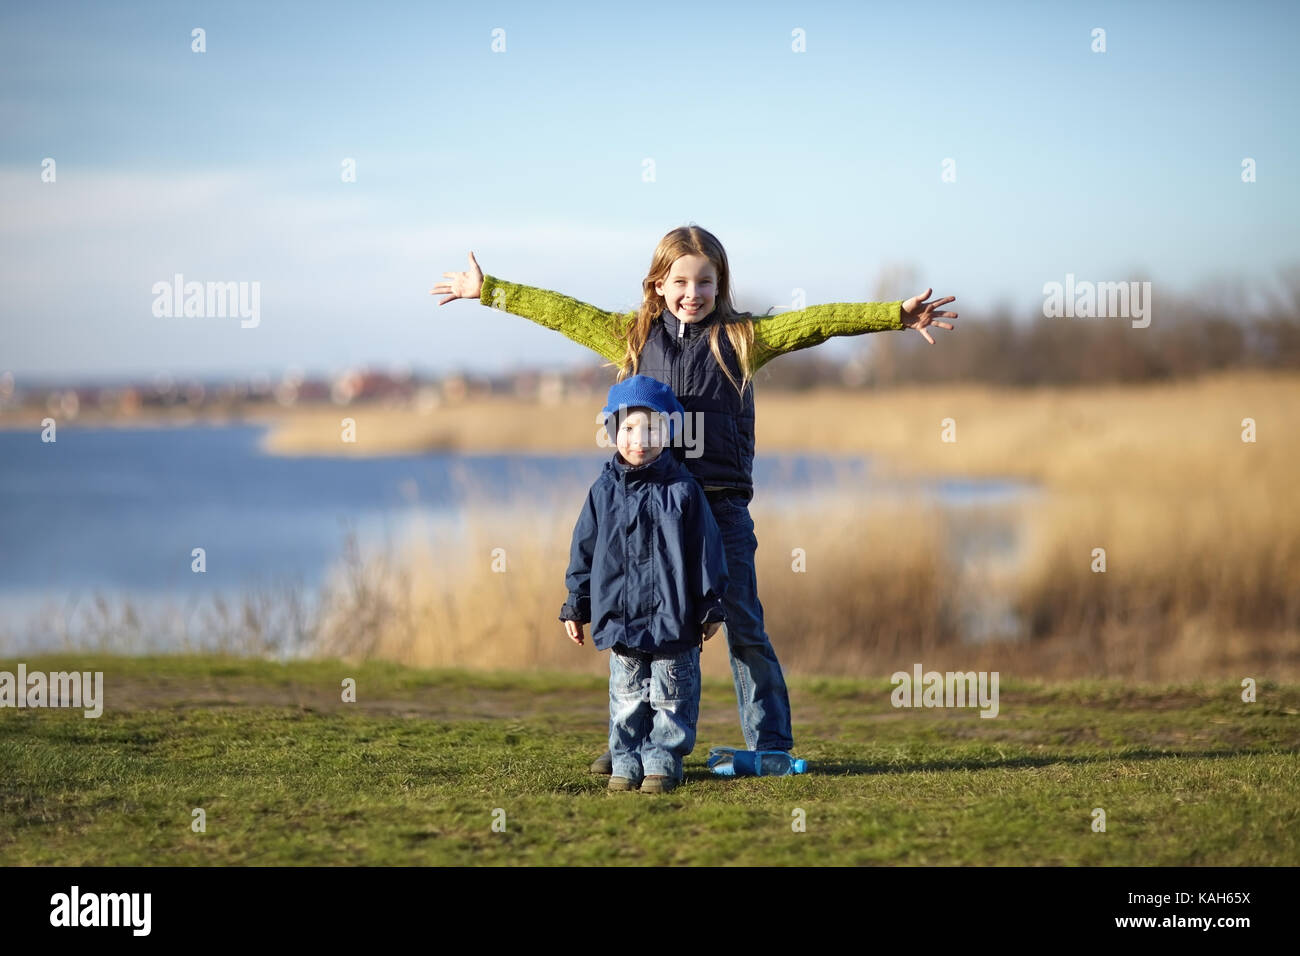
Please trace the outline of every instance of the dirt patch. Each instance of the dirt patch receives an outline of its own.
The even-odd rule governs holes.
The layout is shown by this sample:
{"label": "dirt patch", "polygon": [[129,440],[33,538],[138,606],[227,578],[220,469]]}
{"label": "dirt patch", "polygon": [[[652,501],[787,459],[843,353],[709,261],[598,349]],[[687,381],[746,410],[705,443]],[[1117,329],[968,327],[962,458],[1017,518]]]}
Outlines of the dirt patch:
{"label": "dirt patch", "polygon": [[605,697],[574,694],[535,695],[517,689],[469,688],[428,688],[400,696],[388,693],[378,698],[368,698],[361,687],[356,703],[343,702],[341,689],[308,684],[268,685],[254,682],[214,679],[122,678],[105,685],[105,709],[134,710],[223,707],[278,707],[326,713],[357,712],[371,715],[429,719],[486,720],[509,718],[545,718],[561,711],[568,716],[589,711],[598,719],[608,715]]}
{"label": "dirt patch", "polygon": [[[589,721],[594,728],[604,726],[608,718],[608,700],[603,690],[588,692],[568,690],[543,693],[517,688],[464,687],[424,688],[407,693],[386,692],[380,697],[368,697],[361,686],[356,703],[343,703],[340,688],[304,683],[273,685],[238,679],[161,677],[155,678],[122,678],[105,683],[105,710],[193,709],[223,707],[276,707],[323,713],[359,713],[408,719],[485,720]],[[735,701],[720,703],[707,699],[701,703],[700,724],[739,726]],[[807,724],[824,719],[823,709],[805,698],[795,712],[796,723]],[[899,719],[899,714],[893,712],[855,718],[889,720]]]}

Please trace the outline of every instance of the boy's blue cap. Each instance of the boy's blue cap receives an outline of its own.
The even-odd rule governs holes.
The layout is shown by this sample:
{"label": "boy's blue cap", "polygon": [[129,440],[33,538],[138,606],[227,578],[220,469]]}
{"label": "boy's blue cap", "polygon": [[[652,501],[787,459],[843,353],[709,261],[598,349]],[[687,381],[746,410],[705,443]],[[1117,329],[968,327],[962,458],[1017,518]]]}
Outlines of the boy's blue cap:
{"label": "boy's blue cap", "polygon": [[668,415],[668,433],[670,441],[673,436],[673,415],[678,416],[679,422],[685,413],[670,386],[651,377],[637,374],[617,383],[610,388],[606,405],[602,410],[605,415],[605,426],[612,440],[617,440],[618,412],[620,408],[646,407]]}

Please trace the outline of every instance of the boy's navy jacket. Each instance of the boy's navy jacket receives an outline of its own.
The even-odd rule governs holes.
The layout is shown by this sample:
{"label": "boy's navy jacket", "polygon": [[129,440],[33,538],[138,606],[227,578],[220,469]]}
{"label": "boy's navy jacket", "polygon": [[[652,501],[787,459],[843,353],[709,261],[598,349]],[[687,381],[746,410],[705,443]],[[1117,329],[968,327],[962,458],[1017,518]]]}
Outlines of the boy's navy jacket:
{"label": "boy's navy jacket", "polygon": [[592,623],[593,644],[601,651],[618,644],[652,653],[679,653],[700,644],[704,623],[725,621],[723,598],[728,578],[722,537],[702,487],[666,447],[653,462],[637,467],[629,466],[616,451],[591,487],[574,530],[566,582],[569,594],[558,619]]}

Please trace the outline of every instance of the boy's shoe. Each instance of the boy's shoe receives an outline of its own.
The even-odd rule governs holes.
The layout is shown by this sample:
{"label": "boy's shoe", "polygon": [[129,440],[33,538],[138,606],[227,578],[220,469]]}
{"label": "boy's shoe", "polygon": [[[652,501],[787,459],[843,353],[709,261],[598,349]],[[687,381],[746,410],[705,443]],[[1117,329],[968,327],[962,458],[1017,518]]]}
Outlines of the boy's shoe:
{"label": "boy's shoe", "polygon": [[607,786],[608,791],[629,791],[637,789],[635,781],[629,778],[621,776],[611,776]]}
{"label": "boy's shoe", "polygon": [[608,775],[612,774],[612,757],[610,752],[607,751],[592,762],[589,768],[590,773],[600,775]]}
{"label": "boy's shoe", "polygon": [[663,775],[652,774],[645,777],[639,790],[643,793],[665,794],[670,792],[678,786],[678,781],[673,778]]}

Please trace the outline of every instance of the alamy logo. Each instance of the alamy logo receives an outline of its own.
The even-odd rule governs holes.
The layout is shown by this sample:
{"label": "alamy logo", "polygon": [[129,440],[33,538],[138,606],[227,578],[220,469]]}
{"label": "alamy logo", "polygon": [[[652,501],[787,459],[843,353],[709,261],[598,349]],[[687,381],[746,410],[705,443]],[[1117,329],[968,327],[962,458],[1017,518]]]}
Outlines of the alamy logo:
{"label": "alamy logo", "polygon": [[1065,317],[1091,318],[1096,317],[1110,317],[1131,318],[1133,328],[1147,328],[1152,320],[1151,282],[1094,282],[1086,280],[1076,283],[1074,273],[1068,273],[1064,284],[1054,281],[1043,284],[1043,315],[1048,318]]}
{"label": "alamy logo", "polygon": [[49,707],[84,708],[86,718],[99,718],[103,711],[103,672],[35,672],[28,673],[26,665],[19,663],[16,674],[8,671],[0,671],[0,707],[32,708]]}
{"label": "alamy logo", "polygon": [[999,672],[922,672],[922,664],[915,663],[912,675],[900,670],[891,675],[891,683],[896,685],[891,694],[891,701],[894,707],[981,707],[981,718],[996,717],[999,709],[998,700]]}
{"label": "alamy logo", "polygon": [[182,274],[174,274],[172,282],[160,281],[153,284],[151,291],[155,297],[151,313],[158,318],[188,317],[211,318],[240,317],[242,328],[256,328],[260,322],[260,281],[196,282],[185,282]]}
{"label": "alamy logo", "polygon": [[151,925],[151,893],[81,893],[77,885],[72,885],[70,893],[56,893],[51,898],[50,925],[57,927],[132,927],[134,936],[149,936]]}
{"label": "alamy logo", "polygon": [[[660,447],[684,447],[684,458],[698,458],[703,454],[704,412],[693,413],[673,412],[656,412],[649,417],[649,426],[640,436],[642,441]],[[597,445],[602,448],[616,447],[616,443],[610,440],[606,425],[612,415],[617,415],[616,422],[622,422],[626,417],[630,406],[622,402],[616,412],[597,412],[595,420],[600,427],[596,432]]]}

